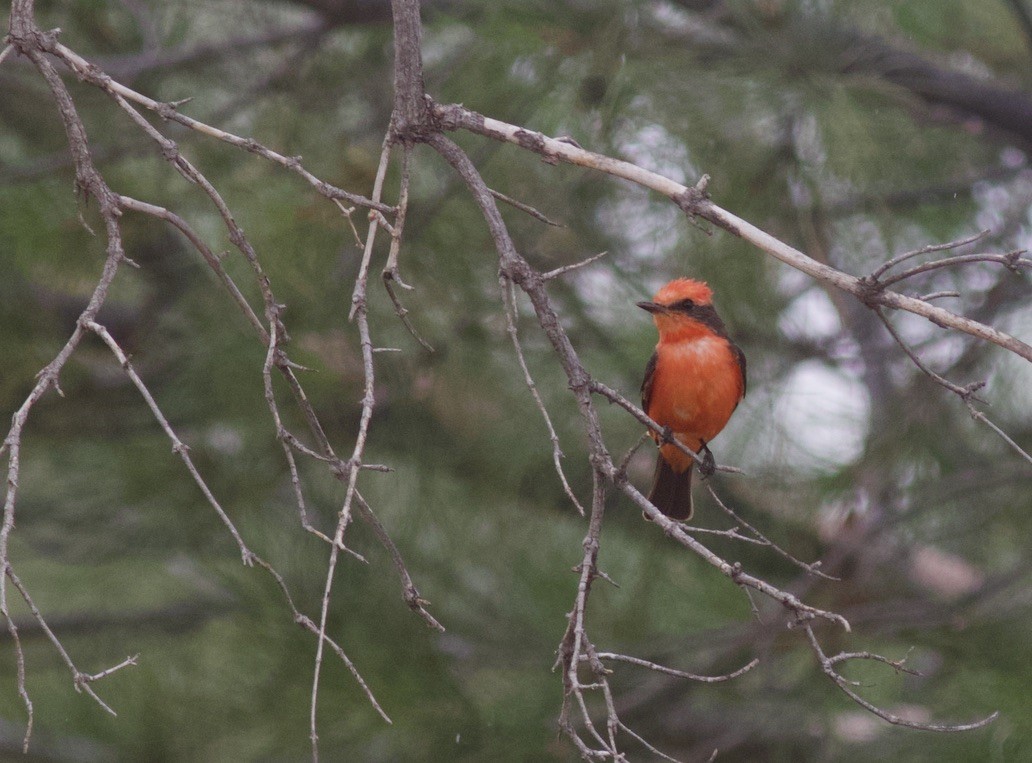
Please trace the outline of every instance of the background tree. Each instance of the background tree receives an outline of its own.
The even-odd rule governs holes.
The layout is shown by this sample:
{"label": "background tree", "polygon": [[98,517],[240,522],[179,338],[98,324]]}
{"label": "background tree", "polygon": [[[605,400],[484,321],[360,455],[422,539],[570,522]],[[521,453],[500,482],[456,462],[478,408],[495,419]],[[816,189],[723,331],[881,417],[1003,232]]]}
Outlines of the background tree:
{"label": "background tree", "polygon": [[[621,587],[596,586],[587,615],[595,644],[696,673],[725,673],[759,656],[760,665],[733,682],[703,686],[618,663],[610,680],[619,717],[656,747],[679,757],[794,758],[1021,759],[1032,746],[1028,707],[1028,460],[969,411],[972,405],[1028,451],[1030,365],[998,347],[902,312],[884,316],[925,367],[991,403],[960,399],[921,371],[869,307],[768,257],[644,190],[586,169],[553,166],[515,148],[456,133],[489,185],[563,223],[549,226],[515,209],[503,213],[520,253],[544,272],[608,251],[607,257],[548,282],[548,292],[590,374],[633,400],[654,334],[633,304],[672,275],[706,278],[750,363],[750,394],[715,448],[720,460],[748,472],[714,479],[725,503],[788,551],[842,580],[813,579],[768,549],[729,538],[697,536],[749,571],[851,621],[853,634],[821,630],[825,647],[902,657],[923,675],[895,675],[883,665],[844,668],[870,700],[914,721],[969,720],[999,708],[1003,716],[985,730],[948,738],[892,728],[848,702],[820,673],[804,638],[781,627],[779,611],[749,600],[650,525],[625,496],[610,495],[599,565]],[[423,47],[427,90],[437,98],[631,162],[692,187],[704,171],[715,202],[821,262],[867,276],[898,253],[990,231],[955,254],[1016,252],[1028,244],[1029,23],[1022,3],[857,3],[705,2],[524,4],[426,3]],[[317,723],[324,755],[355,759],[572,758],[575,749],[554,735],[562,682],[548,670],[576,589],[584,527],[553,468],[553,452],[508,336],[491,237],[459,178],[429,149],[412,150],[400,273],[416,290],[398,292],[427,353],[402,324],[374,276],[366,305],[376,346],[403,350],[376,355],[376,407],[364,460],[395,469],[361,474],[361,487],[447,631],[437,636],[397,601],[397,578],[371,527],[356,521],[347,544],[370,564],[342,555],[327,624],[393,720],[388,727],[339,664],[325,663]],[[15,610],[37,725],[31,752],[44,757],[248,758],[305,756],[315,639],[296,629],[274,579],[238,565],[232,537],[189,479],[145,401],[97,336],[87,336],[32,414],[23,438],[11,563],[81,670],[100,671],[139,651],[139,663],[96,686],[118,719],[68,690],[68,673],[34,619]],[[50,3],[35,9],[38,24],[121,83],[162,102],[193,98],[179,112],[279,151],[338,188],[370,196],[392,107],[393,55],[388,3]],[[264,395],[264,347],[189,240],[167,222],[129,211],[120,220],[125,253],[142,267],[121,268],[96,319],[125,352],[249,547],[280,572],[299,612],[319,613],[328,545],[299,531],[291,477]],[[0,236],[4,411],[16,411],[75,326],[104,264],[104,204],[69,192],[76,173],[47,82],[12,48],[0,67]],[[363,254],[337,208],[288,170],[165,120],[153,120],[225,198],[276,291],[294,360],[317,371],[298,373],[333,446],[350,454],[360,423],[365,375],[359,334],[347,318]],[[66,77],[101,175],[113,192],[173,211],[208,245],[254,306],[265,296],[208,197],[173,172],[150,138],[98,88]],[[1018,255],[919,272],[892,288],[916,295],[950,292],[933,302],[1019,337],[1028,337],[1027,274]],[[520,346],[566,455],[562,463],[574,493],[587,503],[592,479],[578,407],[528,304],[520,303]],[[346,489],[320,463],[297,460],[311,522],[330,535]],[[25,728],[14,649],[6,649],[5,743],[20,749]],[[601,406],[607,444],[617,456],[633,446],[643,427],[623,410]],[[730,522],[700,487],[700,521],[725,530]],[[627,466],[633,484],[645,484],[651,456],[644,447]],[[393,164],[382,195],[397,200],[400,171]],[[284,405],[285,429],[301,432],[302,415]],[[886,272],[884,279],[940,255],[930,252]],[[374,274],[388,252],[374,250]]]}

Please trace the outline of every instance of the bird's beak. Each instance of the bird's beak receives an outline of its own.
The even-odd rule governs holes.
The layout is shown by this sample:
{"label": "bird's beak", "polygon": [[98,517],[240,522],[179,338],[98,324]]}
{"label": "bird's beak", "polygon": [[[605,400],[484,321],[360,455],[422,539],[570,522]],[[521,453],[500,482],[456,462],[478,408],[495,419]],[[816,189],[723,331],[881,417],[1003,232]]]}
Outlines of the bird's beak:
{"label": "bird's beak", "polygon": [[638,307],[650,313],[656,314],[657,313],[663,313],[667,311],[666,307],[657,303],[649,301],[644,301],[636,303]]}

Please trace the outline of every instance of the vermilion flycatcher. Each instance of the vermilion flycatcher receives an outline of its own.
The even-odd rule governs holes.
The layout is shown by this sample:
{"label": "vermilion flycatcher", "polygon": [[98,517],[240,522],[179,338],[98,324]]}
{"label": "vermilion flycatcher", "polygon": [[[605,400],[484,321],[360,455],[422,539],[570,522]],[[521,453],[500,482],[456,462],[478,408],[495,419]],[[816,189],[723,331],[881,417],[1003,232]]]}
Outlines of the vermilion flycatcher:
{"label": "vermilion flycatcher", "polygon": [[[684,278],[672,281],[659,290],[652,302],[638,302],[638,306],[652,314],[659,333],[659,342],[647,365],[641,390],[643,410],[657,423],[667,428],[671,436],[705,458],[704,472],[711,473],[715,462],[707,445],[724,427],[746,391],[746,362],[743,352],[728,337],[723,323],[712,305],[712,291],[704,282]],[[660,444],[653,485],[648,499],[664,514],[674,519],[688,520],[693,514],[691,491],[693,459],[671,443]],[[664,438],[652,432],[652,438],[659,442]]]}

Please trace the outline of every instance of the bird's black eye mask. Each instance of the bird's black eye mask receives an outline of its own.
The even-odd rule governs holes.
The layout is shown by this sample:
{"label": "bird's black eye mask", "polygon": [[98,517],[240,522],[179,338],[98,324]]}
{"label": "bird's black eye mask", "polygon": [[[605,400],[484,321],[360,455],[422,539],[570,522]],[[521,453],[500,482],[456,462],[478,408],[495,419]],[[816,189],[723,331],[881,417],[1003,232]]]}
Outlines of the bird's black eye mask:
{"label": "bird's black eye mask", "polygon": [[718,335],[727,338],[726,327],[714,308],[711,304],[698,304],[689,298],[685,298],[669,305],[668,310],[686,315],[698,321],[711,329]]}

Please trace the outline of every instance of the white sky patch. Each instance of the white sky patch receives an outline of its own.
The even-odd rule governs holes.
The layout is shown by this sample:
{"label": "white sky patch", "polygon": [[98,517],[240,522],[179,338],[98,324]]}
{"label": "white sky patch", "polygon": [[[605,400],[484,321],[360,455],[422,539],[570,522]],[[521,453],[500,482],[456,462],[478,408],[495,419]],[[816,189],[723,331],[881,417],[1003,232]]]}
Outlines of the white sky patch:
{"label": "white sky patch", "polygon": [[538,81],[538,75],[537,66],[531,57],[524,56],[516,59],[510,67],[510,73],[514,78],[526,84],[532,84]]}
{"label": "white sky patch", "polygon": [[589,267],[580,271],[576,276],[575,287],[585,301],[585,306],[590,312],[592,318],[604,325],[625,322],[630,311],[629,307],[635,299],[609,268]]}
{"label": "white sky patch", "polygon": [[860,381],[814,361],[807,361],[799,365],[787,380],[774,405],[774,419],[780,423],[783,440],[777,454],[778,460],[791,462],[797,468],[818,471],[838,468],[852,462],[861,454],[867,435],[870,406],[865,387]]}
{"label": "white sky patch", "polygon": [[[1012,353],[993,347],[992,351],[997,357],[994,373],[989,377],[989,385],[984,396],[992,402],[994,408],[984,409],[988,417],[996,423],[1001,423],[994,415],[994,409],[1004,412],[1027,425],[1032,423],[1032,366],[1023,359]],[[1032,317],[1028,310],[1019,310],[996,324],[1001,329],[1026,342],[1032,342]]]}
{"label": "white sky patch", "polygon": [[683,142],[673,136],[658,124],[646,124],[617,138],[618,145],[625,158],[643,168],[662,175],[685,185],[688,177],[696,178],[699,172],[691,163],[689,152]]}
{"label": "white sky patch", "polygon": [[624,242],[621,254],[628,258],[629,264],[662,263],[675,248],[680,240],[683,216],[677,208],[669,204],[656,205],[651,202],[646,194],[636,189],[620,195],[617,199],[604,202],[596,215],[596,221],[610,234],[621,238]]}
{"label": "white sky patch", "polygon": [[783,334],[791,338],[804,338],[812,340],[819,340],[832,338],[840,332],[841,327],[838,315],[827,294],[821,289],[815,287],[806,291],[792,301],[779,318],[778,327]]}

